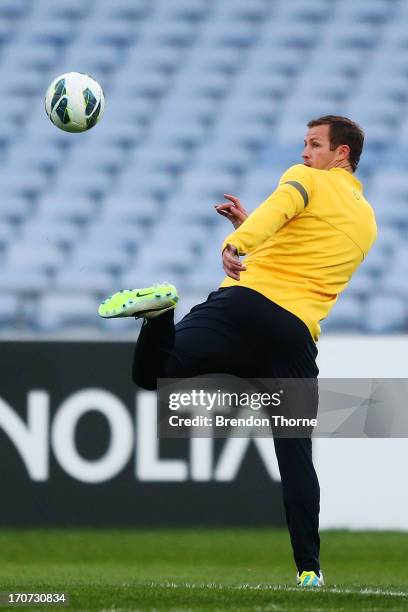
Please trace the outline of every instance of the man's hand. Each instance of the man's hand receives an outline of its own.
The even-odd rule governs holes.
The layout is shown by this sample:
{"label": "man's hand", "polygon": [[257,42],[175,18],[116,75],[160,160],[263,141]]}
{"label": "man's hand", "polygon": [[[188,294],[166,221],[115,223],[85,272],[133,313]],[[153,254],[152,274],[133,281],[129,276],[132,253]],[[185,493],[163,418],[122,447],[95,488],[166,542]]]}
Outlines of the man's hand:
{"label": "man's hand", "polygon": [[223,203],[215,205],[215,208],[218,213],[230,220],[236,230],[244,221],[249,216],[238,198],[234,196],[228,194],[224,194],[225,199],[229,200],[231,203]]}
{"label": "man's hand", "polygon": [[238,255],[236,248],[231,244],[227,244],[222,254],[223,264],[224,270],[228,276],[236,280],[240,280],[240,272],[246,270],[246,268],[241,262]]}

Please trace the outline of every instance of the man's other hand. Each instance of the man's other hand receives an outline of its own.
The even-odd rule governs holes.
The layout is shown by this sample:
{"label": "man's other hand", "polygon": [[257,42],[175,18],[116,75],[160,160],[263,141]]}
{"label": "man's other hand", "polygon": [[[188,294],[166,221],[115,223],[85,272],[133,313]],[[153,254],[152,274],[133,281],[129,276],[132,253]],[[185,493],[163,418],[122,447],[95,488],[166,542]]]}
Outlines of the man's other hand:
{"label": "man's other hand", "polygon": [[246,268],[241,262],[238,255],[237,250],[233,245],[227,244],[222,254],[223,266],[224,270],[228,276],[236,280],[240,281],[240,272],[246,270]]}

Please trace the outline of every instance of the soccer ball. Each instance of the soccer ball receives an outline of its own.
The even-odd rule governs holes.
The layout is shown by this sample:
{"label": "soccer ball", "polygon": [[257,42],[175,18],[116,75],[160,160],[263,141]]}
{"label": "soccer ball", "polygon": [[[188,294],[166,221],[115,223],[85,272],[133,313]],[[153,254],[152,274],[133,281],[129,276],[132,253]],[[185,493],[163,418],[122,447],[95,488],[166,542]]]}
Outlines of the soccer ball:
{"label": "soccer ball", "polygon": [[99,83],[87,74],[75,72],[71,72],[58,76],[48,87],[45,97],[45,106],[46,112],[53,124],[64,131],[73,132],[83,132],[93,127],[100,119],[103,113],[105,103],[103,91]]}

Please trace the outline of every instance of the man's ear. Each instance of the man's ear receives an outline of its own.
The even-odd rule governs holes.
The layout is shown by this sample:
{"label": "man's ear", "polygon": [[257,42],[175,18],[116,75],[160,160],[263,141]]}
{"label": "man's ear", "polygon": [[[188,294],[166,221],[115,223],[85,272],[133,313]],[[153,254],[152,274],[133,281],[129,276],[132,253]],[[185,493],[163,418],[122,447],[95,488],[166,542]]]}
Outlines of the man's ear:
{"label": "man's ear", "polygon": [[344,144],[339,146],[338,149],[340,155],[340,159],[343,160],[349,159],[348,158],[350,154],[350,149],[349,145]]}

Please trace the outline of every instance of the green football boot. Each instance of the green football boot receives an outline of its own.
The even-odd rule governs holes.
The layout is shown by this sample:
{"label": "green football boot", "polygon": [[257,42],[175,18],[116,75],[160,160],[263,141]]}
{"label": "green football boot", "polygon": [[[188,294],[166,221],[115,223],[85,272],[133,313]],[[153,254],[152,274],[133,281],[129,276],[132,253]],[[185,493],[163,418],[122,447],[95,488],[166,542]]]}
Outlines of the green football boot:
{"label": "green football boot", "polygon": [[324,580],[322,572],[320,571],[318,576],[314,571],[304,571],[300,574],[301,575],[297,574],[297,585],[302,588],[318,588],[324,586]]}
{"label": "green football boot", "polygon": [[98,313],[103,318],[133,317],[150,319],[154,318],[175,307],[178,301],[178,293],[175,286],[166,282],[145,288],[122,290],[104,300],[99,306]]}

